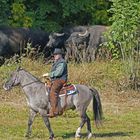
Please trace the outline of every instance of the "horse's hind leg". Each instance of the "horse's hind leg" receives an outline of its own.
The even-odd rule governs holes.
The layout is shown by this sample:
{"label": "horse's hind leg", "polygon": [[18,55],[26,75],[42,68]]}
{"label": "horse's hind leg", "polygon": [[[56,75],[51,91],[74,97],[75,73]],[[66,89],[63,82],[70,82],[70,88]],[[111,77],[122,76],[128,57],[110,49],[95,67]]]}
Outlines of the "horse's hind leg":
{"label": "horse's hind leg", "polygon": [[87,137],[89,140],[92,136],[91,127],[90,119],[86,113],[87,122],[86,120],[87,124],[87,132],[88,130],[87,134],[88,133]]}
{"label": "horse's hind leg", "polygon": [[49,131],[50,136],[49,139],[49,140],[53,140],[54,138],[54,134],[51,128],[49,120],[47,116],[42,116],[43,119],[45,124]]}
{"label": "horse's hind leg", "polygon": [[81,121],[80,125],[76,131],[75,136],[75,138],[77,138],[81,137],[80,133],[82,128],[86,122],[87,121],[86,112],[85,111],[81,109],[80,113]]}
{"label": "horse's hind leg", "polygon": [[88,132],[87,139],[90,139],[92,136],[91,129],[91,125],[90,120],[86,113],[86,111],[82,111],[81,116],[81,122],[79,127],[76,132],[75,136],[76,138],[81,136],[80,133],[81,130],[85,123],[87,123],[87,130]]}
{"label": "horse's hind leg", "polygon": [[32,125],[35,117],[37,113],[31,109],[30,108],[30,112],[28,122],[28,126],[27,131],[25,135],[25,137],[30,137],[32,130]]}

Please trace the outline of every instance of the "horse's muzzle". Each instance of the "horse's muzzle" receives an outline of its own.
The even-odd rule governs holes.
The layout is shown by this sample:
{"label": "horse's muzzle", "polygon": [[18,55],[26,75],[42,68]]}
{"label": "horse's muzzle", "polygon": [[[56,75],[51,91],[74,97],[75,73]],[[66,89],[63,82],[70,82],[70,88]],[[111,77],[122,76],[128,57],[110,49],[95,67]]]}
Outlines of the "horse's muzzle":
{"label": "horse's muzzle", "polygon": [[5,91],[10,90],[10,86],[6,86],[6,84],[3,85],[4,90],[7,90]]}

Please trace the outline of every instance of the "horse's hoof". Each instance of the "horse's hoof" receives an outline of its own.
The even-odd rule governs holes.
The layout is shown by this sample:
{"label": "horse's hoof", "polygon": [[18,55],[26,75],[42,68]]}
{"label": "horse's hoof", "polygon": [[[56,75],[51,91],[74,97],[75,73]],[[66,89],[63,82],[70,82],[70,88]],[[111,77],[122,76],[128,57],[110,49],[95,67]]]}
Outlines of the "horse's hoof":
{"label": "horse's hoof", "polygon": [[31,131],[27,131],[24,136],[24,137],[29,138],[31,137],[31,133],[33,133]]}
{"label": "horse's hoof", "polygon": [[92,137],[92,133],[89,133],[87,137],[87,139],[93,138]]}
{"label": "horse's hoof", "polygon": [[54,140],[54,136],[50,136],[49,139],[50,140]]}
{"label": "horse's hoof", "polygon": [[31,134],[26,133],[24,136],[24,137],[29,138],[31,137]]}
{"label": "horse's hoof", "polygon": [[81,137],[81,135],[80,134],[76,134],[75,136],[75,140],[79,140]]}

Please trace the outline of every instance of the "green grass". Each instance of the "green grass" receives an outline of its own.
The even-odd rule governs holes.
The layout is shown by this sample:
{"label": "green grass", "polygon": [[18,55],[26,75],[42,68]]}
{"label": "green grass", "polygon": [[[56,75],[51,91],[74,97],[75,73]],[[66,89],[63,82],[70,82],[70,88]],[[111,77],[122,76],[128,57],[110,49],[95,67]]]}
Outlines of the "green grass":
{"label": "green grass", "polygon": [[[131,90],[125,90],[127,83],[125,76],[126,76],[123,70],[122,63],[118,61],[114,61],[112,62],[97,62],[86,64],[87,63],[77,65],[73,64],[69,64],[69,78],[70,82],[75,83],[80,83],[92,86],[97,88],[100,92],[104,115],[103,126],[99,128],[95,127],[93,119],[93,115],[90,108],[88,110],[88,114],[91,118],[92,130],[94,134],[93,140],[140,140],[140,94]],[[26,100],[24,95],[21,89],[17,87],[8,92],[4,91],[2,87],[3,83],[7,78],[10,72],[14,70],[17,66],[17,64],[5,65],[0,67],[0,121],[0,140],[27,140],[24,136],[27,128],[28,112],[28,108],[26,104]],[[62,139],[70,140],[74,139],[75,132],[79,125],[80,121],[78,114],[74,111],[68,110],[63,116],[55,118],[50,119],[51,125],[55,135],[55,140],[64,140]],[[32,61],[28,59],[23,59],[21,66],[33,74],[39,77],[44,73],[49,71],[51,65],[44,65],[43,63],[36,61]],[[30,140],[47,140],[49,136],[48,130],[47,130],[41,117],[38,115],[35,120],[33,126],[32,131],[32,135]],[[82,134],[82,140],[86,139],[86,127],[85,125],[81,132]]]}
{"label": "green grass", "polygon": [[[129,111],[126,113],[115,115],[106,113],[104,117],[103,124],[103,126],[98,129],[96,128],[95,127],[93,120],[91,121],[92,127],[93,132],[97,140],[109,140],[107,139],[116,140],[120,140],[118,139],[125,140],[129,140],[140,139],[140,131],[139,133],[140,127],[140,111],[136,110],[132,110],[134,111]],[[24,135],[26,131],[26,126],[28,118],[28,110],[26,106],[25,106],[21,108],[14,107],[16,106],[6,105],[2,104],[0,107],[0,119],[1,117],[0,126],[0,138],[4,140],[20,140],[25,139]],[[51,125],[54,131],[56,139],[59,140],[64,139],[71,140],[69,139],[74,139],[74,134],[76,130],[78,127],[80,121],[78,115],[75,115],[75,117],[69,117],[69,115],[67,115],[68,112],[63,115],[63,116],[55,118],[50,119]],[[35,140],[43,140],[48,138],[48,130],[46,129],[41,117],[37,116],[34,122],[32,135],[30,139]],[[82,131],[82,139],[86,139],[86,127],[84,127]],[[91,119],[93,117],[92,116],[91,112],[88,112],[88,113]],[[72,111],[69,113],[73,113],[75,114],[76,113]]]}

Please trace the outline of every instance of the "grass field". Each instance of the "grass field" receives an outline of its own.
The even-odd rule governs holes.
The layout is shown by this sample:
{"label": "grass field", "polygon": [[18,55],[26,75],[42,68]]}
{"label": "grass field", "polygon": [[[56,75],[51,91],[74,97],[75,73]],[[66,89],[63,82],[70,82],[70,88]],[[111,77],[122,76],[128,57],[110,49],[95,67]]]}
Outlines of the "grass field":
{"label": "grass field", "polygon": [[[100,93],[103,109],[104,117],[103,122],[103,126],[99,128],[95,127],[93,119],[93,115],[90,108],[88,109],[88,113],[91,119],[92,129],[94,136],[92,139],[101,140],[140,140],[140,93],[132,90],[126,89],[124,84],[125,79],[125,75],[121,69],[122,64],[118,62],[95,62],[97,63],[83,64],[77,65],[73,64],[69,64],[69,79],[74,83],[80,83],[87,84],[96,88]],[[28,108],[26,104],[26,100],[24,95],[21,89],[17,87],[8,92],[3,90],[2,86],[4,82],[8,76],[7,75],[11,70],[15,69],[16,65],[9,65],[0,67],[1,76],[0,77],[0,140],[25,140],[24,134],[25,134],[27,126],[28,114]],[[68,140],[73,140],[74,138],[75,132],[79,125],[80,121],[78,114],[74,111],[69,110],[65,112],[63,116],[55,118],[50,119],[51,125],[55,134],[55,140],[61,140],[65,139]],[[45,127],[42,118],[38,115],[34,121],[32,135],[30,139],[33,140],[47,140],[49,135],[48,136],[48,131]],[[46,66],[41,63],[33,62],[27,61],[23,61],[22,66],[35,75],[39,76],[49,70],[50,66]],[[86,125],[82,130],[82,140],[86,139]]]}

